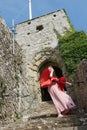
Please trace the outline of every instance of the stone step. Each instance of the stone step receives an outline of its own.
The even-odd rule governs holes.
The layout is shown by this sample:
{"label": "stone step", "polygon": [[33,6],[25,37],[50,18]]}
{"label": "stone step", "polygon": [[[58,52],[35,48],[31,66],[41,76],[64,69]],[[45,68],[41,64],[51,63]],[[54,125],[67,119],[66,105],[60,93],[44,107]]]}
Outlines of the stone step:
{"label": "stone step", "polygon": [[53,103],[52,102],[52,101],[48,102],[43,102],[41,103],[39,108],[34,112],[29,115],[29,116],[27,115],[20,119],[15,121],[15,122],[7,124],[6,126],[6,123],[3,127],[2,126],[0,130],[87,130],[87,115],[86,113],[82,113],[77,110],[79,109],[76,109],[72,111],[67,115],[61,118],[58,117],[56,110]]}
{"label": "stone step", "polygon": [[[54,105],[52,101],[48,101],[46,102],[42,102],[39,107],[35,112],[31,113],[30,118],[33,119],[41,117],[57,117],[58,115]],[[69,112],[69,116],[70,115],[74,114],[77,115],[79,114],[78,108],[74,109],[74,110]]]}
{"label": "stone step", "polygon": [[49,102],[44,102],[40,103],[40,106],[39,107],[35,112],[31,113],[30,117],[34,119],[35,118],[42,117],[55,116],[57,115],[57,112],[54,105],[52,101],[47,101]]}
{"label": "stone step", "polygon": [[1,129],[0,130],[87,130],[87,114],[82,115],[84,114],[80,115],[69,115],[62,118],[52,117],[43,118],[29,119],[25,122],[21,121],[22,122],[18,121],[11,124],[6,125],[8,126],[1,127]]}

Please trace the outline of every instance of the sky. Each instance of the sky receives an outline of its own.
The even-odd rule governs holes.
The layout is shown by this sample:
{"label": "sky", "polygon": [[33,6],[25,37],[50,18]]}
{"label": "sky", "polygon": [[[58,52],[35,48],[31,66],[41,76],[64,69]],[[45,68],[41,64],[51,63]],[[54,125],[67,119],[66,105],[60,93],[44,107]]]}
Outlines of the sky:
{"label": "sky", "polygon": [[[36,18],[58,10],[65,9],[66,12],[69,18],[71,23],[75,30],[79,31],[83,31],[87,33],[87,0],[82,0],[84,1],[80,0],[31,0],[32,6],[32,18]],[[12,27],[12,19],[14,19],[14,21],[15,25],[22,22],[29,20],[29,0],[0,0],[0,16],[3,17],[8,27]]]}

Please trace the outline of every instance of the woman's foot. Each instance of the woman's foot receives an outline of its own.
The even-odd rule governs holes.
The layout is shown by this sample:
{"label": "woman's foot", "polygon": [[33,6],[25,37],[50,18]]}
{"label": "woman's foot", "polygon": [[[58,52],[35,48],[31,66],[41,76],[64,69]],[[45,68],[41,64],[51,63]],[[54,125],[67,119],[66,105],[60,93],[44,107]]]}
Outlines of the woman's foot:
{"label": "woman's foot", "polygon": [[58,117],[65,117],[61,114],[59,114]]}
{"label": "woman's foot", "polygon": [[62,112],[62,115],[68,115],[69,111],[70,110],[66,110]]}

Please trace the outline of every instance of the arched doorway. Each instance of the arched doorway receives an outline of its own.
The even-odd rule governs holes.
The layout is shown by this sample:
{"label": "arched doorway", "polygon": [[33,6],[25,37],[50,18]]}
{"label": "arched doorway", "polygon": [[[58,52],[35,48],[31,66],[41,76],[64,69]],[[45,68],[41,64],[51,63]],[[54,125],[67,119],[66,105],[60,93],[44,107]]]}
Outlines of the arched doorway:
{"label": "arched doorway", "polygon": [[[51,101],[52,100],[48,92],[48,88],[41,88],[41,95],[42,101]],[[59,67],[52,64],[49,64],[54,68],[55,74],[58,76],[56,77],[61,77],[63,75],[62,72],[62,71]],[[41,70],[40,76],[41,74],[44,70],[45,68],[46,70],[46,67],[50,66],[48,64],[47,66],[46,65],[42,71]]]}

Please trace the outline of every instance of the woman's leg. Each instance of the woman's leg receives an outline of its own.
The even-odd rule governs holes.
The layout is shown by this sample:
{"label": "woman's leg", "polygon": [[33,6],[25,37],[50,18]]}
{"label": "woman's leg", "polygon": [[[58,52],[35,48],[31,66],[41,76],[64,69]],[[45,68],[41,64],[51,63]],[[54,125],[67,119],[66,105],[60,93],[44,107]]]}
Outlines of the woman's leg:
{"label": "woman's leg", "polygon": [[58,101],[58,97],[56,96],[55,91],[57,94],[58,88],[57,84],[54,85],[48,88],[48,91],[51,97],[57,111],[58,115],[58,117],[63,117],[63,115],[61,113],[61,108],[60,101]]}
{"label": "woman's leg", "polygon": [[50,88],[49,86],[48,91],[52,99],[58,114],[59,115],[61,116],[61,113],[65,112],[68,113],[71,108],[75,107],[75,105],[71,97],[67,94],[61,91],[58,87],[57,83],[53,84]]}

